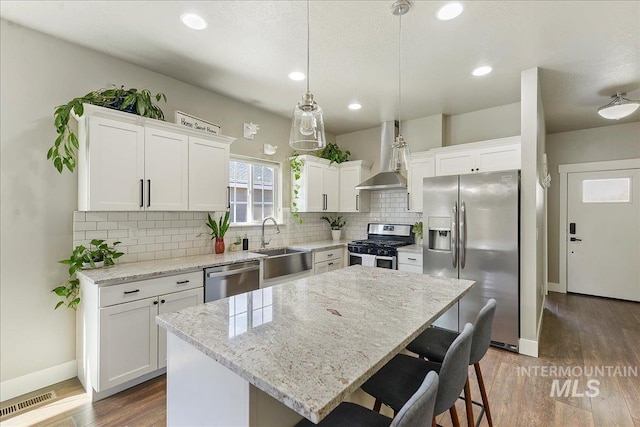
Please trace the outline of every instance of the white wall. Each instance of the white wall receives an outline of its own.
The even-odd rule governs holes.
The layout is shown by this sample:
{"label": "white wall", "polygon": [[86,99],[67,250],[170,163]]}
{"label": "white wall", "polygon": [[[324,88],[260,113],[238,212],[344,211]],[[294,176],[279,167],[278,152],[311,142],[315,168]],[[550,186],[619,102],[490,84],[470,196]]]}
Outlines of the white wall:
{"label": "white wall", "polygon": [[[288,144],[290,120],[264,111],[247,104],[198,88],[85,48],[0,20],[1,104],[1,237],[0,316],[0,400],[8,399],[8,393],[19,389],[19,384],[37,384],[38,378],[49,378],[53,382],[62,371],[68,373],[75,358],[74,328],[75,321],[73,312],[63,309],[53,310],[57,298],[49,291],[65,279],[65,268],[56,261],[67,258],[72,246],[72,215],[77,206],[77,175],[66,172],[60,175],[46,159],[46,153],[55,138],[52,116],[55,107],[87,92],[113,84],[149,89],[152,93],[165,92],[169,102],[161,105],[168,121],[173,121],[175,109],[221,124],[223,134],[239,138],[231,147],[232,153],[284,162],[283,205],[288,206],[290,192],[289,169],[285,159],[291,153]],[[260,131],[253,142],[242,138],[243,122],[260,123]],[[261,154],[262,142],[280,146],[277,155],[270,158]],[[328,141],[336,138],[329,134]]]}
{"label": "white wall", "polygon": [[640,122],[619,125],[615,125],[547,135],[547,153],[550,173],[552,178],[552,184],[549,190],[548,217],[549,265],[549,282],[559,283],[559,237],[560,187],[559,182],[558,165],[564,164],[581,163],[600,161],[640,158]]}
{"label": "white wall", "polygon": [[444,145],[454,145],[499,138],[520,135],[521,131],[521,107],[520,102],[499,106],[457,115],[445,116]]}
{"label": "white wall", "polygon": [[543,310],[546,279],[544,275],[546,249],[544,235],[546,224],[544,197],[544,191],[539,183],[543,168],[543,158],[545,147],[545,129],[544,114],[540,88],[538,67],[522,71],[521,78],[521,125],[522,147],[521,188],[521,233],[520,256],[521,262],[520,309],[520,326],[521,332],[520,351],[537,357],[538,329]]}

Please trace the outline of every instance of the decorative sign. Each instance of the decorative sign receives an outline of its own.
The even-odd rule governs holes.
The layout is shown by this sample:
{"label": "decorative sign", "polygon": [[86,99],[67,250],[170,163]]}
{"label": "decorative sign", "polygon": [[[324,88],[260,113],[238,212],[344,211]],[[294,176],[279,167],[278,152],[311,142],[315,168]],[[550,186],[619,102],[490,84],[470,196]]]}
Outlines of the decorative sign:
{"label": "decorative sign", "polygon": [[190,128],[190,129],[203,131],[217,135],[221,133],[221,127],[218,125],[190,115],[176,110],[175,117],[175,122],[180,125]]}

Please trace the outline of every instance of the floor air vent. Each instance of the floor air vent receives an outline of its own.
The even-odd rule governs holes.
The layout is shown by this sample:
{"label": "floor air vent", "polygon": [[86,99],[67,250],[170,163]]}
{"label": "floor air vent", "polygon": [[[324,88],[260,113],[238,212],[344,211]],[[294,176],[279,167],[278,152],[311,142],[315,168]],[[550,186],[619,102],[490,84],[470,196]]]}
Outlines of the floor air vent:
{"label": "floor air vent", "polygon": [[18,413],[31,407],[55,398],[57,397],[54,391],[50,391],[37,396],[36,396],[0,409],[0,418]]}

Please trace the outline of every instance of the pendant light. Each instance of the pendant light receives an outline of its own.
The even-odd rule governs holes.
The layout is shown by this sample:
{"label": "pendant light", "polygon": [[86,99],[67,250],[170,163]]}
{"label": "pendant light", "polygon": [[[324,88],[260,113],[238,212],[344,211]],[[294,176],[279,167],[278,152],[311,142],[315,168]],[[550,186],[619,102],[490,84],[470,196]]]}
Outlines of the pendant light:
{"label": "pendant light", "polygon": [[309,89],[310,71],[309,61],[310,53],[310,25],[309,0],[307,0],[307,89],[301,100],[294,109],[289,145],[296,150],[303,151],[313,151],[322,149],[326,146],[326,141],[321,107],[315,102],[312,94]]}
{"label": "pendant light", "polygon": [[401,75],[401,69],[402,21],[402,16],[408,12],[411,6],[410,2],[406,0],[396,0],[391,7],[392,14],[399,17],[398,56],[398,134],[392,147],[391,165],[389,169],[393,171],[408,170],[410,163],[410,153],[408,145],[402,135],[402,131],[401,108],[402,104]]}
{"label": "pendant light", "polygon": [[608,104],[599,108],[598,109],[598,114],[607,119],[618,120],[631,114],[637,110],[640,105],[640,101],[636,100],[631,100],[623,97],[626,93],[617,92],[617,94],[610,97],[614,99]]}

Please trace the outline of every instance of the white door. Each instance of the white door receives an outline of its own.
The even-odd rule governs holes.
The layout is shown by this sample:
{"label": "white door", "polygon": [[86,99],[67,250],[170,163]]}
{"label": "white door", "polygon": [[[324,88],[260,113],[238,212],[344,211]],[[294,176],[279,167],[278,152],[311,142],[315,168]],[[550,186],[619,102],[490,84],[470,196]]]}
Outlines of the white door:
{"label": "white door", "polygon": [[[170,313],[182,309],[204,303],[203,287],[192,289],[159,296],[159,305],[158,314]],[[162,368],[166,366],[167,352],[167,330],[161,327],[157,327],[158,331],[158,369]]]}
{"label": "white door", "polygon": [[636,301],[640,301],[640,169],[569,173],[567,192],[567,265],[567,290],[571,292]]}
{"label": "white door", "polygon": [[146,207],[150,210],[177,211],[186,211],[188,207],[188,138],[184,135],[145,127],[145,175]]}
{"label": "white door", "polygon": [[229,178],[229,144],[217,142],[199,138],[189,137],[189,210],[210,212],[215,211],[226,211],[229,207],[229,196],[228,192]]}

